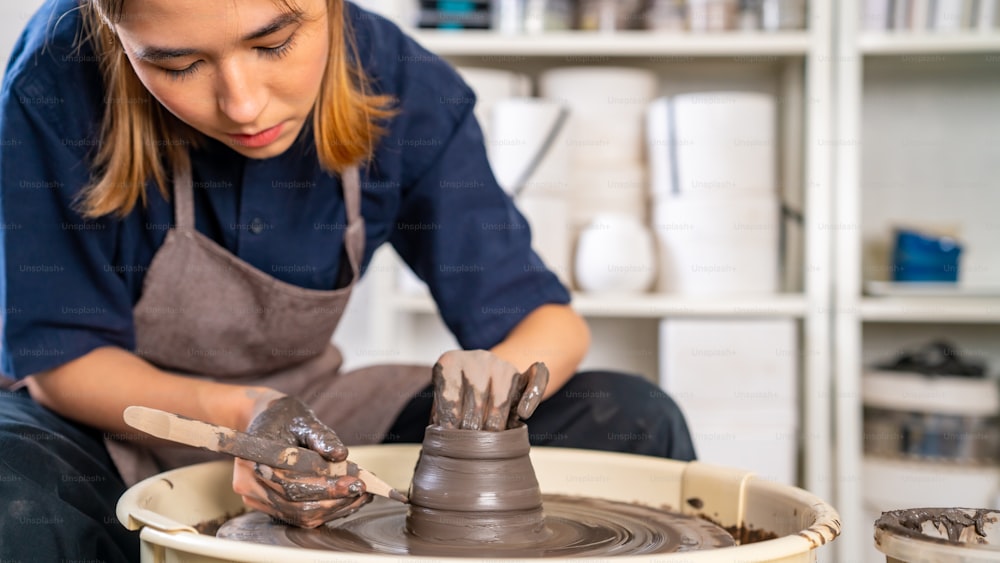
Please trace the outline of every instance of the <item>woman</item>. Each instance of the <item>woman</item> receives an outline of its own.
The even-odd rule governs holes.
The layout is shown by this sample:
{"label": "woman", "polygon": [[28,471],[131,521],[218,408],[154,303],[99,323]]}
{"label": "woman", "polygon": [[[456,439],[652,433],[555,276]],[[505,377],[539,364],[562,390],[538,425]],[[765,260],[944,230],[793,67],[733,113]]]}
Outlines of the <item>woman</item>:
{"label": "woman", "polygon": [[[431,371],[427,366],[380,366],[341,374],[341,355],[329,342],[350,294],[376,247],[388,241],[430,288],[443,317],[464,350],[443,354],[434,371],[438,395],[458,401],[446,419],[461,427],[490,426],[515,406],[525,418],[545,393],[530,426],[534,444],[607,449],[690,459],[694,454],[682,416],[672,401],[640,377],[595,372],[573,375],[590,342],[586,325],[569,306],[569,295],[531,250],[525,221],[495,182],[473,114],[474,95],[447,65],[415,44],[388,22],[340,0],[49,0],[23,33],[5,75],[0,111],[0,189],[3,217],[3,370],[12,383],[0,399],[0,501],[7,511],[0,523],[0,560],[134,559],[137,539],[115,523],[113,506],[124,487],[155,472],[205,459],[203,453],[145,440],[123,424],[121,413],[128,404],[150,406],[311,447],[332,460],[344,459],[347,444],[419,440],[432,412]],[[234,468],[234,488],[250,506],[306,527],[356,511],[371,498],[355,479],[323,480],[239,461]],[[481,224],[511,224],[509,230],[481,229]]]}

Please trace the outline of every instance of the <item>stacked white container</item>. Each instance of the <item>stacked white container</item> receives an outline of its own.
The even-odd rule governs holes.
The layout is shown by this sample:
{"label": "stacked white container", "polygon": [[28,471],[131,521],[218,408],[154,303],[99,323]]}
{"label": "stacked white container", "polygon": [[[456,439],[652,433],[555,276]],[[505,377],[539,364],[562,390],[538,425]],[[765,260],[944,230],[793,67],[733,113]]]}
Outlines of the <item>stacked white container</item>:
{"label": "stacked white container", "polygon": [[533,247],[543,260],[567,285],[570,281],[572,240],[570,225],[570,206],[568,200],[569,149],[567,143],[568,109],[560,103],[536,98],[507,98],[493,103],[491,120],[492,124],[488,142],[491,165],[498,182],[504,190],[516,198],[516,205],[531,226]]}
{"label": "stacked white container", "polygon": [[656,275],[657,267],[652,236],[648,228],[648,178],[643,145],[644,114],[649,103],[656,97],[659,83],[652,72],[634,68],[580,66],[550,69],[540,76],[539,87],[541,97],[564,104],[570,112],[566,142],[568,150],[569,218],[572,238],[576,241],[574,277],[576,287],[584,291],[630,293],[648,291]]}
{"label": "stacked white container", "polygon": [[[455,68],[476,96],[475,115],[483,132],[488,155],[492,163],[495,158],[495,154],[499,139],[509,132],[501,130],[498,135],[493,129],[495,110],[496,106],[512,98],[522,98],[531,94],[532,85],[530,77],[525,74],[491,68],[471,67],[464,66]],[[426,285],[408,268],[399,268],[397,285],[402,293],[419,295],[427,292]],[[568,258],[560,258],[560,252],[549,252],[548,256],[539,251],[557,274],[564,278],[568,278]],[[530,214],[525,211],[532,229],[544,224],[539,221],[531,222],[532,216],[541,216],[545,211],[552,212],[550,208]],[[559,234],[557,227],[559,220],[555,219],[551,224],[537,228],[546,228],[547,232]],[[524,144],[522,140],[515,138],[511,142]],[[549,241],[547,247],[560,247]],[[563,250],[561,254],[568,254],[569,250]],[[560,174],[557,168],[552,174]]]}
{"label": "stacked white container", "polygon": [[579,228],[586,227],[598,213],[613,211],[644,219],[647,199],[647,177],[643,146],[643,118],[647,105],[655,98],[658,85],[654,74],[648,71],[632,68],[604,67],[567,67],[549,70],[540,77],[539,87],[542,98],[563,102],[570,110],[569,135],[566,141],[569,147],[570,169],[569,182],[572,187],[573,224]]}
{"label": "stacked white container", "polygon": [[753,471],[763,478],[787,484],[795,484],[798,451],[797,378],[798,349],[796,323],[789,319],[759,320],[719,320],[668,319],[661,322],[660,333],[661,366],[660,384],[680,405],[686,416],[699,460]]}
{"label": "stacked white container", "polygon": [[494,106],[500,101],[508,98],[529,96],[531,92],[531,78],[525,74],[491,68],[471,67],[464,66],[455,68],[476,95],[475,115],[484,133],[484,138],[489,139],[492,131]]}
{"label": "stacked white container", "polygon": [[649,108],[647,132],[654,204],[652,224],[660,244],[660,273],[658,290],[668,293],[691,294],[773,293],[779,290],[779,228],[780,212],[776,176],[776,121],[774,100],[768,95],[746,92],[710,92],[680,95],[656,100]]}

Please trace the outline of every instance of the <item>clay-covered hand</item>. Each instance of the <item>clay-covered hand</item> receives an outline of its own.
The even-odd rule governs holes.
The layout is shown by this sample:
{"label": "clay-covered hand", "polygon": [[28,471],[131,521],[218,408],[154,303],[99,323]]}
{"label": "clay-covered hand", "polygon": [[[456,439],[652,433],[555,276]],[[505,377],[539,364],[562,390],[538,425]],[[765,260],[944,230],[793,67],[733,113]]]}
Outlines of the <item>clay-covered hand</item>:
{"label": "clay-covered hand", "polygon": [[548,381],[549,371],[543,363],[535,363],[522,374],[513,365],[492,353],[484,350],[468,351],[450,351],[441,356],[433,370],[433,379],[435,394],[430,424],[450,428],[495,431],[502,431],[514,425],[518,420],[529,418],[540,402]]}
{"label": "clay-covered hand", "polygon": [[[242,496],[245,504],[249,507],[266,513],[277,519],[299,527],[314,528],[324,523],[353,513],[373,499],[366,491],[365,484],[359,478],[350,476],[331,477],[283,470],[237,458],[234,471],[233,490]],[[295,398],[285,396],[269,401],[260,413],[252,419],[247,429],[248,433],[284,443],[314,450],[329,461],[340,462],[347,458],[348,451],[334,431],[321,422],[307,406]]]}

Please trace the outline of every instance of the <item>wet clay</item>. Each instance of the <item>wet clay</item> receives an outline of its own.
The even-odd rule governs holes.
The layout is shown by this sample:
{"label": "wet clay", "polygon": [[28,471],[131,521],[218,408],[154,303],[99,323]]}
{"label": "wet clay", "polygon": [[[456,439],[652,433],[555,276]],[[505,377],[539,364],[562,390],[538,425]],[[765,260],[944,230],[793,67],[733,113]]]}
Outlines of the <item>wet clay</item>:
{"label": "wet clay", "polygon": [[683,552],[732,546],[736,544],[731,534],[707,520],[632,504],[599,499],[559,496],[542,496],[530,459],[527,427],[521,424],[514,428],[500,432],[447,429],[435,426],[428,427],[411,486],[409,507],[379,499],[357,513],[312,530],[282,524],[261,513],[252,512],[227,522],[216,535],[221,538],[282,546],[364,553],[401,555],[473,557],[547,557],[612,556]]}
{"label": "wet clay", "polygon": [[[980,544],[987,544],[985,524],[997,522],[1000,511],[985,509],[937,508],[922,508],[884,512],[876,522],[876,527],[895,535],[923,541],[930,541],[955,545]],[[929,535],[924,531],[929,527],[948,539]]]}
{"label": "wet clay", "polygon": [[551,536],[542,509],[542,495],[529,457],[530,447],[526,425],[499,432],[448,429],[437,426],[428,426],[414,474],[409,495],[411,505],[406,518],[406,531],[411,535],[433,542],[535,544]]}
{"label": "wet clay", "polygon": [[743,545],[776,539],[779,537],[776,533],[764,530],[752,528],[745,526],[731,526],[724,528],[735,540],[738,545]]}
{"label": "wet clay", "polygon": [[527,427],[522,425],[500,432],[446,429],[434,426],[428,427],[409,493],[412,505],[408,507],[379,498],[360,512],[312,530],[282,524],[261,513],[252,512],[227,522],[216,535],[221,538],[281,546],[363,553],[441,557],[548,557],[611,556],[682,552],[733,546],[736,542],[727,531],[703,519],[632,504],[599,499],[561,496],[542,496],[530,459]]}
{"label": "wet clay", "polygon": [[[549,371],[543,362],[535,362],[524,373],[517,373],[514,366],[486,350],[447,352],[432,369],[432,378],[434,389],[434,400],[431,413],[430,424],[447,428],[490,431],[497,432],[512,428],[531,416],[540,403],[549,379]],[[493,375],[505,375],[510,377],[509,385],[497,383],[504,378],[493,379]]]}
{"label": "wet clay", "polygon": [[[751,527],[745,525],[737,526],[733,525],[724,527],[715,520],[704,514],[699,514],[698,517],[726,531],[735,542],[736,545],[744,545],[776,539],[779,537],[776,533]],[[688,504],[694,507],[691,501],[696,500],[702,505],[694,508],[700,508],[704,505],[700,499],[688,499]],[[837,535],[838,532],[833,535]]]}
{"label": "wet clay", "polygon": [[265,410],[254,417],[248,428],[249,434],[293,445],[297,443],[308,444],[310,448],[322,454],[327,459],[346,459],[347,449],[336,435],[320,422],[315,413],[299,400],[288,396],[272,400]]}
{"label": "wet clay", "polygon": [[[328,468],[329,462],[321,454],[332,457],[344,457],[347,448],[319,422],[308,408],[300,402],[290,397],[284,397],[272,402],[265,411],[257,416],[251,424],[247,433],[224,429],[216,433],[219,451],[241,458],[259,462],[269,466],[309,474],[321,473]],[[318,449],[306,449],[297,447],[301,444],[314,444]],[[357,476],[357,467],[348,467],[354,471],[348,475]]]}
{"label": "wet clay", "polygon": [[[557,557],[629,555],[691,551],[736,545],[732,534],[706,520],[635,505],[599,499],[553,496],[543,498],[531,461],[527,426],[510,415],[507,430],[493,431],[459,429],[433,425],[427,428],[409,492],[410,507],[378,500],[364,510],[315,529],[303,529],[278,522],[257,511],[231,520],[219,530],[217,537],[275,545],[365,553],[404,555],[476,557]],[[446,402],[436,381],[435,412],[439,420],[455,416],[456,405]],[[528,397],[528,403],[538,402],[536,397]],[[689,499],[692,506],[701,500]]]}
{"label": "wet clay", "polygon": [[271,545],[362,553],[440,557],[497,558],[599,557],[684,552],[735,546],[734,538],[725,530],[703,519],[632,504],[599,499],[550,495],[544,495],[544,504],[546,536],[534,544],[500,543],[471,544],[431,541],[406,532],[407,507],[379,498],[359,512],[316,529],[308,530],[277,523],[262,513],[252,512],[229,521],[219,530],[218,537]]}

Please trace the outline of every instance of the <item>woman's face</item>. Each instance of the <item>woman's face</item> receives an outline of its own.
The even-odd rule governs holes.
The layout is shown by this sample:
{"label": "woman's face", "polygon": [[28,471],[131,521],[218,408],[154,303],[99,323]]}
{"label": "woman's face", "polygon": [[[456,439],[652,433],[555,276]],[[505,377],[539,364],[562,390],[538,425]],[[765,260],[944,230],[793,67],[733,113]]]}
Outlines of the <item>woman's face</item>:
{"label": "woman's face", "polygon": [[245,156],[262,159],[279,155],[289,148],[301,130],[318,95],[329,52],[329,33],[326,0],[296,0],[290,3],[295,10],[289,13],[283,3],[273,0],[133,0],[127,3],[124,16],[116,30],[139,79],[158,101],[177,117],[200,132],[224,143]]}

